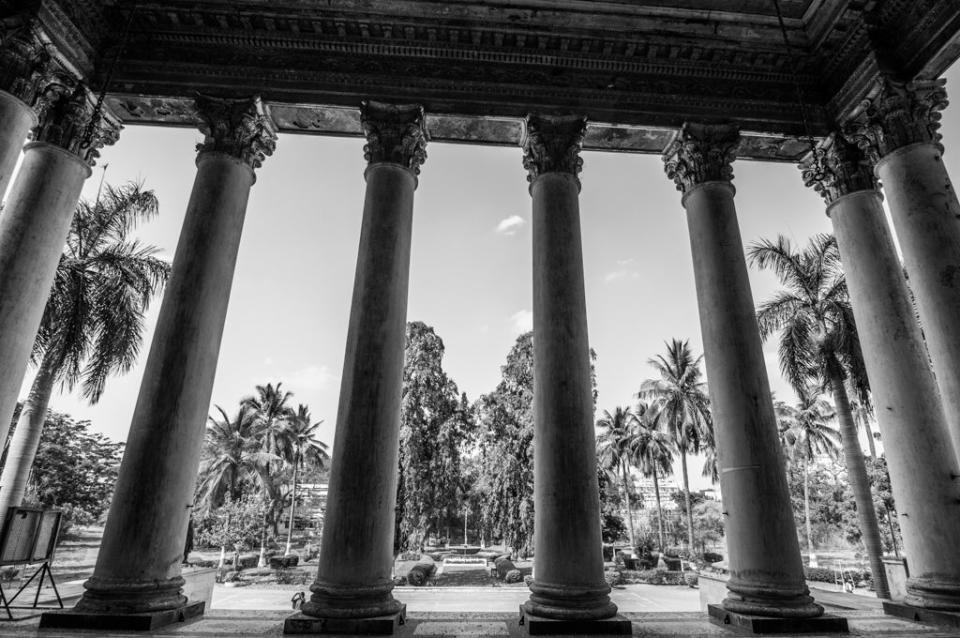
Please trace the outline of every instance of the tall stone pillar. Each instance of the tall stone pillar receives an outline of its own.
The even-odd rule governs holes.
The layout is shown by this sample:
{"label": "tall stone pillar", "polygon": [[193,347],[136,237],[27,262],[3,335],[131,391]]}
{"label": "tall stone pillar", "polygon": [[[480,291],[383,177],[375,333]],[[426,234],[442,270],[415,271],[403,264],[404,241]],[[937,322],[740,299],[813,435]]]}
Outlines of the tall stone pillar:
{"label": "tall stone pillar", "polygon": [[198,96],[196,103],[205,139],[197,148],[197,172],[151,346],[94,574],[84,585],[86,592],[72,611],[44,613],[41,627],[148,629],[203,613],[203,602],[189,601],[180,593],[184,580],[179,573],[221,340],[250,188],[256,179],[254,171],[275,148],[275,127],[259,98],[232,100]]}
{"label": "tall stone pillar", "polygon": [[405,606],[392,597],[393,542],[398,471],[400,412],[414,193],[420,166],[426,158],[427,135],[423,110],[419,105],[391,105],[372,101],[362,104],[361,121],[366,139],[366,191],[333,450],[325,523],[317,579],[311,587],[312,598],[302,606],[301,613],[286,620],[285,633],[391,633],[403,619]]}
{"label": "tall stone pillar", "polygon": [[710,606],[711,617],[729,620],[760,616],[810,620],[823,614],[823,609],[813,601],[806,586],[762,348],[735,207],[732,166],[740,139],[736,126],[687,123],[664,152],[665,170],[682,194],[688,222],[710,398],[716,437],[729,556],[729,596],[720,607]]}
{"label": "tall stone pillar", "polygon": [[[22,164],[17,178],[12,186],[3,212],[0,216],[0,363],[0,440],[5,440],[26,370],[30,354],[83,183],[91,172],[90,166],[99,154],[97,149],[116,140],[120,129],[117,123],[95,113],[93,97],[84,85],[61,78],[46,85],[38,99],[39,122],[33,129],[33,141],[24,147]],[[8,149],[0,148],[0,163],[6,154]],[[14,153],[19,153],[19,144],[14,144]]]}
{"label": "tall stone pillar", "polygon": [[[960,551],[955,536],[960,527],[960,485],[949,478],[960,474],[957,460],[951,449],[942,405],[901,267],[885,216],[872,167],[857,149],[835,134],[813,155],[804,167],[804,181],[824,196],[840,250],[882,436],[909,564],[907,604],[923,607],[960,610]],[[882,570],[884,566],[871,564],[871,570]]]}
{"label": "tall stone pillar", "polygon": [[610,588],[604,580],[593,418],[593,404],[579,212],[581,147],[586,128],[586,118],[528,115],[523,162],[529,173],[533,228],[534,426],[535,580],[530,586],[531,596],[520,610],[529,633],[540,633],[533,626],[557,627],[548,633],[569,633],[558,629],[563,625],[577,625],[579,633],[630,634],[630,622],[616,615],[617,609],[608,596]]}
{"label": "tall stone pillar", "polygon": [[960,460],[960,223],[960,203],[942,161],[943,149],[938,131],[941,111],[947,104],[943,80],[904,83],[883,76],[878,82],[872,98],[866,101],[847,128],[847,135],[860,146],[869,160],[873,162],[888,199],[910,284],[916,298],[924,334],[943,402],[954,451]]}

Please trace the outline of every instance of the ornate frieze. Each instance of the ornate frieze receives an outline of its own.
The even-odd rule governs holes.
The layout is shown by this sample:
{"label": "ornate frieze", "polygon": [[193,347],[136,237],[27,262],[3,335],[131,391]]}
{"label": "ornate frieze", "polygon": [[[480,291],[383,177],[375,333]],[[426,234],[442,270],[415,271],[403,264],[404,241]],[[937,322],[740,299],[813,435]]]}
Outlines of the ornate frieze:
{"label": "ornate frieze", "polygon": [[427,158],[426,147],[429,137],[426,127],[426,120],[423,107],[417,104],[398,105],[368,100],[361,103],[360,116],[361,128],[368,142],[364,147],[364,156],[369,164],[384,163],[398,164],[419,175],[420,167]]}
{"label": "ornate frieze", "polygon": [[100,155],[99,151],[103,146],[115,144],[122,127],[117,119],[97,106],[96,99],[84,83],[75,81],[65,76],[59,75],[50,79],[38,96],[35,107],[38,115],[38,124],[32,131],[33,140],[53,144],[75,154],[92,166]]}
{"label": "ornate frieze", "polygon": [[878,189],[878,183],[871,164],[864,156],[859,148],[849,142],[840,133],[833,133],[813,150],[800,164],[804,185],[812,188],[824,198],[828,205],[842,196],[853,192]]}
{"label": "ornate frieze", "polygon": [[674,139],[663,152],[663,159],[667,176],[675,182],[678,190],[685,193],[694,187],[703,183],[713,181],[732,181],[733,175],[732,162],[736,159],[737,151],[740,141],[739,127],[731,124],[713,124],[685,123]]}
{"label": "ornate frieze", "polygon": [[28,105],[33,106],[47,76],[51,69],[51,56],[46,45],[39,36],[39,26],[34,19],[18,17],[0,21],[0,89],[12,94]]}
{"label": "ornate frieze", "polygon": [[587,127],[587,118],[582,116],[554,116],[531,114],[525,120],[525,135],[522,143],[523,153],[523,166],[528,172],[528,181],[532,184],[543,173],[558,172],[569,174],[580,184],[578,176],[582,168],[583,161],[580,156]]}
{"label": "ornate frieze", "polygon": [[869,160],[874,163],[896,149],[915,143],[933,143],[939,146],[941,136],[939,132],[941,112],[948,104],[943,80],[903,82],[882,75],[878,80],[873,97],[863,101],[858,112],[845,126],[844,133],[850,140],[859,146]]}
{"label": "ornate frieze", "polygon": [[197,94],[195,101],[197,112],[201,119],[200,130],[204,135],[204,141],[197,145],[197,153],[212,152],[219,152],[228,154],[239,159],[254,169],[259,168],[267,156],[271,156],[275,149],[277,137],[277,129],[266,107],[259,96],[239,99],[219,98]]}

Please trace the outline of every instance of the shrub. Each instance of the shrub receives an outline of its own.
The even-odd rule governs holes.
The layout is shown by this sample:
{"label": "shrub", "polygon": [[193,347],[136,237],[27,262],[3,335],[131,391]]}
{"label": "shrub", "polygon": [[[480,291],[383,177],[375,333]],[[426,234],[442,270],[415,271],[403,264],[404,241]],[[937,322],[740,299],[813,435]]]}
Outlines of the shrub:
{"label": "shrub", "polygon": [[[838,573],[834,570],[829,568],[811,567],[804,567],[805,576],[807,580],[818,582],[835,583]],[[871,571],[867,570],[844,570],[843,575],[845,579],[851,579],[855,582],[868,581],[872,579]]]}
{"label": "shrub", "polygon": [[704,562],[713,564],[711,563],[721,562],[723,559],[723,555],[713,552],[706,551],[708,552],[704,552],[702,557]]}
{"label": "shrub", "polygon": [[683,577],[684,581],[689,587],[694,588],[698,587],[698,582],[699,578],[697,572],[689,571],[683,573]]}
{"label": "shrub", "polygon": [[281,584],[304,585],[308,584],[309,577],[309,573],[304,571],[293,569],[281,569],[276,571],[276,583]]}
{"label": "shrub", "polygon": [[497,578],[504,581],[508,573],[516,570],[516,566],[509,558],[503,557],[499,557],[494,562]]}
{"label": "shrub", "polygon": [[533,577],[531,575],[527,575],[523,577],[523,578],[525,585],[530,586],[533,581]]}
{"label": "shrub", "polygon": [[609,570],[605,570],[604,575],[605,580],[608,585],[612,587],[619,585],[623,583],[623,574],[620,570],[616,569],[611,569]]}
{"label": "shrub", "polygon": [[510,584],[522,582],[523,578],[522,572],[518,569],[512,569],[506,573],[504,578],[504,582]]}
{"label": "shrub", "polygon": [[403,576],[395,576],[393,579],[393,584],[396,586],[404,586],[408,584],[407,582],[407,578]]}
{"label": "shrub", "polygon": [[206,568],[215,567],[219,565],[219,561],[215,560],[196,560],[191,563],[195,567]]}
{"label": "shrub", "polygon": [[667,555],[663,557],[664,562],[666,565],[668,571],[675,572],[679,572],[681,569],[681,558]]}
{"label": "shrub", "polygon": [[628,571],[623,573],[624,582],[629,583],[643,583],[655,585],[678,585],[683,583],[683,574],[679,572],[667,572],[659,570],[646,570],[644,571]]}
{"label": "shrub", "polygon": [[299,556],[295,554],[293,554],[286,556],[274,556],[269,559],[269,566],[273,569],[286,569],[297,566],[299,562]]}
{"label": "shrub", "polygon": [[240,569],[256,567],[259,561],[259,554],[248,554],[240,556],[239,561],[239,567]]}
{"label": "shrub", "polygon": [[421,554],[418,552],[407,551],[409,552],[403,552],[398,556],[399,560],[406,561],[413,561],[421,559]]}
{"label": "shrub", "polygon": [[432,564],[419,563],[413,566],[407,576],[407,580],[410,585],[417,586],[421,586],[425,584],[433,573],[436,565]]}

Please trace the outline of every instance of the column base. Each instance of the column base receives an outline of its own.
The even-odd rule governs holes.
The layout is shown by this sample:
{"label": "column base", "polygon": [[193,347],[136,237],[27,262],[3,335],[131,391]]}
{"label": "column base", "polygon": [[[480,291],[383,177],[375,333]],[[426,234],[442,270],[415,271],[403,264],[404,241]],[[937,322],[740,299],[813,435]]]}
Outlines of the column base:
{"label": "column base", "polygon": [[74,610],[58,610],[43,613],[39,625],[40,629],[52,628],[139,631],[148,631],[179,622],[184,622],[189,619],[202,616],[205,610],[205,601],[189,602],[178,608],[149,612],[124,614],[120,613],[102,613]]}
{"label": "column base", "polygon": [[885,614],[910,620],[920,622],[941,626],[951,627],[960,629],[960,612],[945,611],[914,606],[909,604],[890,601],[883,601],[883,607]]}
{"label": "column base", "polygon": [[529,614],[521,604],[519,622],[522,635],[578,635],[587,636],[610,635],[632,635],[632,622],[621,615],[603,619],[587,619],[579,618],[562,619],[546,618]]}
{"label": "column base", "polygon": [[359,635],[393,635],[399,627],[405,624],[406,612],[406,605],[402,604],[399,612],[390,615],[366,618],[355,618],[315,617],[300,613],[290,616],[285,620],[283,633],[300,635],[307,634],[336,634]]}
{"label": "column base", "polygon": [[846,618],[825,614],[814,617],[774,617],[753,615],[729,611],[720,606],[710,604],[708,608],[709,621],[713,624],[733,629],[739,632],[753,634],[844,633],[848,632],[848,624]]}

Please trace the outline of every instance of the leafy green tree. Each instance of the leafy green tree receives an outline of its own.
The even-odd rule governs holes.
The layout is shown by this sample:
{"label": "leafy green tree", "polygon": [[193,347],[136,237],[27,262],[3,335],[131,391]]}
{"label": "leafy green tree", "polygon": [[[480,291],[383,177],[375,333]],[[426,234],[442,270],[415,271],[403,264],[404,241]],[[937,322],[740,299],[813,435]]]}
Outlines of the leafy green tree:
{"label": "leafy green tree", "polygon": [[611,489],[611,478],[608,472],[599,467],[597,473],[598,477],[601,523],[601,532],[603,543],[614,543],[628,531],[619,513],[621,509],[621,502],[617,489]]}
{"label": "leafy green tree", "polygon": [[598,467],[606,470],[619,481],[624,495],[628,521],[629,539],[631,550],[636,547],[636,541],[630,495],[631,484],[630,473],[638,431],[636,418],[630,407],[617,406],[612,414],[605,410],[602,417],[596,425],[603,430],[597,437]]}
{"label": "leafy green tree", "polygon": [[687,455],[699,453],[705,441],[713,440],[712,431],[713,426],[705,384],[702,380],[701,363],[703,356],[694,357],[687,341],[673,339],[667,346],[666,356],[660,355],[647,361],[659,373],[659,378],[643,381],[638,397],[649,401],[656,412],[658,426],[670,435],[674,449],[680,456],[686,506],[689,551],[694,552],[694,535],[687,463]]}
{"label": "leafy green tree", "polygon": [[881,522],[889,532],[889,543],[885,542],[885,549],[893,552],[898,558],[900,555],[899,548],[902,544],[900,526],[896,514],[896,506],[893,495],[886,459],[882,456],[878,457],[875,456],[867,460],[866,465],[870,482],[876,503],[878,502]]}
{"label": "leafy green tree", "polygon": [[308,406],[299,403],[296,413],[285,421],[285,426],[278,437],[278,445],[283,459],[291,469],[289,527],[284,556],[288,556],[291,552],[292,539],[295,517],[298,472],[303,466],[324,469],[329,462],[328,445],[317,438],[317,433],[322,421],[313,422]]}
{"label": "leafy green tree", "polygon": [[655,411],[645,402],[640,402],[636,410],[638,430],[637,435],[632,443],[633,451],[633,457],[643,475],[652,478],[656,500],[659,549],[662,554],[665,548],[663,515],[659,482],[659,476],[673,474],[673,464],[672,442],[669,435],[658,429]]}
{"label": "leafy green tree", "polygon": [[228,497],[232,502],[240,502],[245,497],[245,489],[257,483],[262,475],[259,469],[277,458],[263,449],[258,434],[256,412],[248,405],[242,403],[233,419],[219,406],[214,406],[220,418],[209,416],[200,468],[196,499],[197,509],[204,512],[219,508]]}
{"label": "leafy green tree", "polygon": [[779,236],[775,241],[761,240],[750,245],[747,252],[750,263],[761,269],[771,269],[785,287],[758,308],[757,317],[761,333],[764,338],[780,332],[778,348],[781,370],[799,396],[812,386],[831,390],[837,415],[847,471],[855,501],[863,539],[870,562],[878,598],[889,598],[889,591],[882,561],[882,544],[864,460],[847,391],[847,383],[854,387],[862,404],[869,402],[869,388],[856,326],[836,241],[833,236],[822,234],[813,237],[805,249],[796,252],[787,237]]}
{"label": "leafy green tree", "polygon": [[81,201],[76,209],[34,345],[33,358],[40,365],[19,417],[0,480],[0,512],[21,503],[29,474],[40,441],[50,399],[57,383],[71,391],[79,384],[83,396],[94,404],[100,399],[108,376],[129,371],[139,355],[144,329],[144,317],[152,300],[161,290],[169,274],[169,264],[155,256],[158,248],[142,244],[130,235],[137,224],[156,216],[158,207],[156,196],[139,184],[131,183],[117,189],[108,185],[94,203]]}

